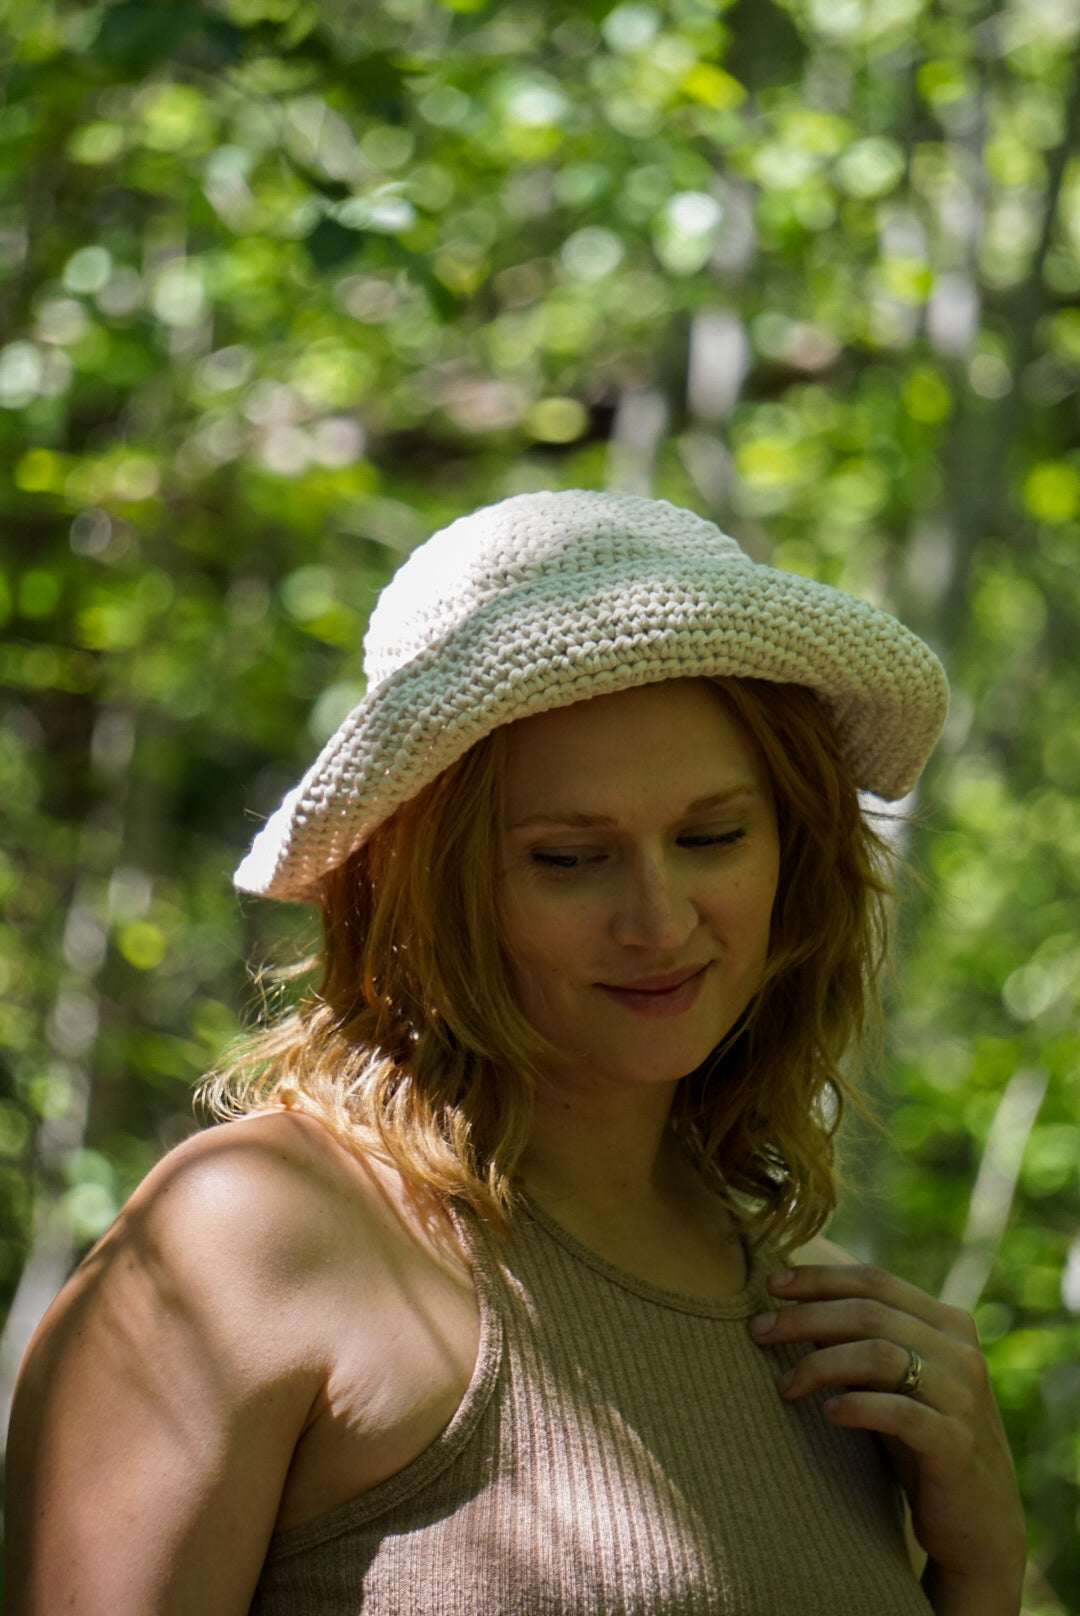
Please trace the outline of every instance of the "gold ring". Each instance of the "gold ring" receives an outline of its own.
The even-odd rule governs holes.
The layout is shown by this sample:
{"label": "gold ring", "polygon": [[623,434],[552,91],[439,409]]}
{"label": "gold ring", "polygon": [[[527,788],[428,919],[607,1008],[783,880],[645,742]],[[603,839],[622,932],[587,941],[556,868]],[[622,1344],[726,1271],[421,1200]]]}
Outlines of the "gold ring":
{"label": "gold ring", "polygon": [[925,1367],[924,1360],[914,1349],[908,1349],[908,1364],[905,1372],[896,1390],[897,1394],[912,1397],[917,1397],[921,1385]]}

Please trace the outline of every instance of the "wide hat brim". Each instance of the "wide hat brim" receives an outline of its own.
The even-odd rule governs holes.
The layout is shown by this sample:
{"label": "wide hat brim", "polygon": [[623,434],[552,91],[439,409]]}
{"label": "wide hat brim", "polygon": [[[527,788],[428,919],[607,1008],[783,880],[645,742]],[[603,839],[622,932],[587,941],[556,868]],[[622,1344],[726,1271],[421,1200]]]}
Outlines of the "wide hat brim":
{"label": "wide hat brim", "polygon": [[292,901],[318,901],[326,873],[342,864],[390,815],[495,728],[533,714],[628,688],[674,678],[727,676],[799,684],[815,692],[829,715],[847,765],[858,788],[894,801],[913,787],[942,728],[947,709],[947,684],[941,664],[926,644],[891,616],[853,596],[726,551],[688,568],[684,558],[657,553],[644,571],[639,557],[577,570],[572,601],[566,601],[566,579],[553,574],[496,592],[440,638],[382,680],[347,717],[310,769],[261,830],[233,878],[240,890]]}

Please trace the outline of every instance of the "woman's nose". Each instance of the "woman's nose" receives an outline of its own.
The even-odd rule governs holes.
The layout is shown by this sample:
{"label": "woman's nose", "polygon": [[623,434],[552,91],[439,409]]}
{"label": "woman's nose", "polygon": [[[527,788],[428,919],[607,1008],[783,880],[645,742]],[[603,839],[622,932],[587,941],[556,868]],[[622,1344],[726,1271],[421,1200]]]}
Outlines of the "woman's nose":
{"label": "woman's nose", "polygon": [[697,909],[688,892],[681,887],[675,872],[662,855],[644,855],[629,862],[619,894],[616,912],[613,917],[612,932],[616,941],[625,946],[670,950],[680,947],[695,929],[698,919]]}

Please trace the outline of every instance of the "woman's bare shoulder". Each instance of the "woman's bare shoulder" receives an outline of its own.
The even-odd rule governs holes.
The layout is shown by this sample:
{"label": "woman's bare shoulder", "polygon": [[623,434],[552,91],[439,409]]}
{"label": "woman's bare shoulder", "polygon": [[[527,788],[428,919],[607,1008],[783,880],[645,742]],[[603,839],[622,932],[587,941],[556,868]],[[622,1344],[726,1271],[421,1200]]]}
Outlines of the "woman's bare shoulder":
{"label": "woman's bare shoulder", "polygon": [[335,1223],[325,1217],[329,1207],[361,1218],[375,1211],[376,1182],[357,1155],[348,1151],[315,1119],[291,1112],[275,1111],[245,1117],[194,1134],[162,1159],[139,1186],[89,1260],[92,1264],[115,1246],[147,1238],[167,1244],[179,1259],[205,1257],[209,1246],[221,1262],[239,1256],[263,1269],[291,1268],[290,1257],[302,1264],[310,1257],[309,1244],[333,1242]]}
{"label": "woman's bare shoulder", "polygon": [[328,1204],[346,1203],[360,1215],[378,1211],[380,1178],[362,1150],[345,1147],[317,1118],[295,1111],[276,1109],[225,1122],[194,1134],[164,1157],[142,1183],[125,1210],[137,1215],[152,1210],[165,1221],[194,1215],[227,1222],[238,1234],[306,1233],[321,1223]]}
{"label": "woman's bare shoulder", "polygon": [[[167,1320],[181,1314],[198,1324],[208,1345],[225,1361],[232,1350],[251,1374],[277,1376],[299,1355],[311,1361],[319,1355],[318,1310],[310,1307],[312,1288],[334,1284],[340,1265],[379,1261],[394,1222],[381,1179],[358,1154],[345,1148],[316,1119],[281,1111],[250,1116],[197,1133],[166,1155],[143,1180],[110,1228],[76,1270],[46,1315],[38,1334],[48,1350],[61,1350],[98,1315],[110,1316],[135,1307],[148,1327],[155,1320],[167,1334]],[[256,1333],[261,1345],[258,1354],[249,1350]]]}
{"label": "woman's bare shoulder", "polygon": [[[344,1308],[362,1316],[373,1341],[387,1307],[394,1241],[408,1239],[393,1208],[393,1184],[311,1118],[276,1112],[228,1123],[189,1138],[154,1168],[48,1310],[27,1353],[16,1390],[9,1448],[15,1609],[199,1609],[205,1616],[246,1611],[298,1442],[320,1404],[337,1361]],[[145,1556],[146,1541],[187,1543],[187,1557]]]}
{"label": "woman's bare shoulder", "polygon": [[795,1265],[832,1266],[853,1265],[859,1263],[860,1259],[838,1244],[819,1234],[790,1253],[790,1262]]}

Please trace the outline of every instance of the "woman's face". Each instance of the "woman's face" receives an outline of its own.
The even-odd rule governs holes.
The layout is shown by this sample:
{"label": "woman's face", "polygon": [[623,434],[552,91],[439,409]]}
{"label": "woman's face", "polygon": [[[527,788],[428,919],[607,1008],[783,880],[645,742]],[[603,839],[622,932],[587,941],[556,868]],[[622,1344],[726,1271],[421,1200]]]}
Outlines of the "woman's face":
{"label": "woman's face", "polygon": [[769,776],[757,747],[716,688],[704,680],[677,680],[604,696],[518,722],[510,733],[499,885],[500,915],[520,1005],[533,1027],[564,1054],[550,1078],[576,1086],[674,1083],[697,1067],[730,1030],[756,991],[766,961],[780,856]]}

